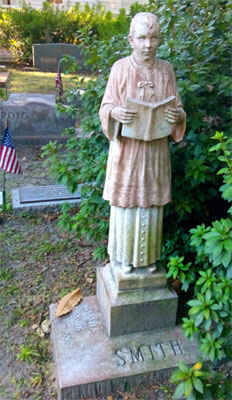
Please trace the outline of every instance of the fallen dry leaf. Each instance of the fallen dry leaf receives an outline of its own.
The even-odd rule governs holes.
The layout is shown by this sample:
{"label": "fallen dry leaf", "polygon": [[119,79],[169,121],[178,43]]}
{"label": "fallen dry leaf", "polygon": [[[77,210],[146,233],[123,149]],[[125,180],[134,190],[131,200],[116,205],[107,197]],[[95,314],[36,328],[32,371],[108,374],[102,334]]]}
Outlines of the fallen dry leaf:
{"label": "fallen dry leaf", "polygon": [[47,319],[45,319],[41,324],[41,328],[43,331],[43,332],[47,334],[50,333],[50,321]]}
{"label": "fallen dry leaf", "polygon": [[34,324],[30,327],[34,330],[36,330],[38,328],[38,324]]}
{"label": "fallen dry leaf", "polygon": [[94,279],[90,277],[86,277],[86,282],[91,284],[92,282],[93,284]]}
{"label": "fallen dry leaf", "polygon": [[39,337],[44,338],[45,337],[45,333],[43,331],[39,326],[36,330],[36,331],[39,336]]}
{"label": "fallen dry leaf", "polygon": [[113,400],[113,396],[107,396],[107,400]]}
{"label": "fallen dry leaf", "polygon": [[77,289],[69,293],[62,298],[58,304],[56,310],[56,317],[60,317],[68,313],[78,304],[79,304],[82,299],[81,289]]}
{"label": "fallen dry leaf", "polygon": [[155,385],[151,385],[151,388],[154,389],[159,389],[159,385],[153,384]]}

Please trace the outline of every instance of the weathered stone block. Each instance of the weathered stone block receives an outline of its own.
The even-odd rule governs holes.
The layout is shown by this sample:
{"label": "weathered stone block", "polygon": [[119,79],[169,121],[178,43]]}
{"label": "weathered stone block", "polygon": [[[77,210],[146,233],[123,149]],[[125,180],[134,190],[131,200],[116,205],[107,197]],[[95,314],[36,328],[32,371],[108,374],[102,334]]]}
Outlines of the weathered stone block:
{"label": "weathered stone block", "polygon": [[118,390],[124,391],[128,386],[132,386],[142,383],[167,379],[180,360],[188,364],[193,364],[199,356],[196,342],[190,343],[184,336],[181,328],[177,327],[170,330],[163,330],[137,333],[110,338],[106,335],[96,297],[92,296],[86,298],[67,315],[60,318],[55,318],[55,311],[56,305],[50,305],[50,312],[53,349],[59,394],[58,400],[75,400],[83,398],[94,398],[100,395],[108,395]]}
{"label": "weathered stone block", "polygon": [[109,263],[106,267],[98,268],[97,275],[97,296],[100,309],[102,313],[107,334],[109,337],[132,333],[158,329],[174,328],[176,320],[177,302],[178,299],[176,294],[172,292],[167,288],[158,288],[152,287],[135,289],[131,290],[118,291]]}
{"label": "weathered stone block", "polygon": [[[156,273],[152,273],[148,271],[148,268],[137,268],[134,273],[126,274],[123,273],[121,267],[119,263],[114,262],[114,265],[112,269],[112,273],[114,277],[118,291],[129,290],[127,289],[149,288],[147,287],[159,288],[166,287],[167,280],[165,276],[166,274],[163,267],[159,268]],[[110,269],[110,264],[109,267]]]}

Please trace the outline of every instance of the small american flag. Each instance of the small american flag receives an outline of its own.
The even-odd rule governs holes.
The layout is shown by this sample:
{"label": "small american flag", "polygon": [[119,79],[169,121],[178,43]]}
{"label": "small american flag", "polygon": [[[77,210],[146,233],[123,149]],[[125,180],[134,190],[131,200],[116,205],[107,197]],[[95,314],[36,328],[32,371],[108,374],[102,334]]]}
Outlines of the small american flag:
{"label": "small american flag", "polygon": [[9,172],[17,174],[21,174],[22,172],[18,160],[14,146],[12,137],[10,131],[8,127],[6,127],[4,136],[2,142],[0,152],[0,168],[1,168],[6,171]]}
{"label": "small american flag", "polygon": [[56,88],[58,88],[60,98],[63,94],[63,85],[61,75],[62,74],[58,71],[56,75]]}

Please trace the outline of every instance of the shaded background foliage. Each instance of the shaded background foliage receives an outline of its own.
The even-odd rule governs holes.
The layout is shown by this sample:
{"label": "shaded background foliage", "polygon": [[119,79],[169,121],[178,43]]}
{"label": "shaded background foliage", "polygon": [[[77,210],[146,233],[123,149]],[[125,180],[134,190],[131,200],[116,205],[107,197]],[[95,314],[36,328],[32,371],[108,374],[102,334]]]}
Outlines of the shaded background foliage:
{"label": "shaded background foliage", "polygon": [[[229,74],[230,56],[229,49],[230,43],[229,30],[231,5],[225,1],[217,1],[216,7],[211,1],[203,0],[189,1],[165,0],[161,1],[157,0],[143,6],[134,3],[127,18],[123,11],[123,24],[114,23],[111,27],[109,36],[108,25],[102,28],[100,35],[89,26],[79,29],[77,36],[79,42],[88,56],[87,63],[92,69],[94,76],[87,84],[77,80],[76,91],[68,94],[71,102],[78,94],[80,88],[86,90],[80,98],[81,106],[78,110],[73,106],[67,111],[73,115],[80,114],[82,119],[83,139],[76,139],[74,132],[69,129],[65,155],[58,157],[58,146],[52,143],[47,146],[45,152],[50,157],[52,173],[58,177],[58,181],[66,184],[70,190],[74,191],[79,183],[89,183],[83,189],[83,201],[78,213],[69,212],[65,205],[61,224],[68,229],[76,229],[78,235],[83,234],[101,240],[107,233],[108,205],[101,197],[105,173],[108,147],[108,142],[102,133],[98,113],[111,66],[118,59],[131,53],[127,40],[127,35],[131,17],[140,11],[148,11],[156,13],[160,18],[161,23],[162,41],[157,56],[173,63],[177,73],[178,83],[184,107],[187,113],[187,129],[184,141],[180,144],[170,144],[172,163],[173,182],[172,186],[173,202],[165,208],[164,239],[163,259],[170,255],[174,256],[179,253],[192,255],[189,251],[189,229],[199,223],[210,224],[212,220],[224,216],[228,207],[218,194],[221,178],[216,174],[219,164],[217,157],[208,151],[212,144],[210,137],[218,130],[228,133],[230,129],[230,95]],[[68,73],[74,70],[74,64],[67,69]],[[91,132],[94,133],[89,137],[84,137]],[[94,189],[91,182],[96,182]],[[90,192],[91,196],[86,198]]]}
{"label": "shaded background foliage", "polygon": [[106,35],[110,36],[116,28],[119,32],[124,26],[124,21],[128,18],[123,9],[117,16],[113,16],[113,12],[105,12],[101,5],[90,7],[87,3],[84,8],[80,8],[79,2],[67,12],[58,8],[54,8],[53,4],[44,1],[42,10],[32,8],[30,4],[24,3],[21,9],[11,8],[6,9],[0,7],[0,45],[9,48],[14,56],[16,61],[23,63],[32,63],[32,45],[38,43],[67,43],[78,44],[79,42],[77,35],[78,28],[86,28],[91,35],[96,34],[98,38]]}

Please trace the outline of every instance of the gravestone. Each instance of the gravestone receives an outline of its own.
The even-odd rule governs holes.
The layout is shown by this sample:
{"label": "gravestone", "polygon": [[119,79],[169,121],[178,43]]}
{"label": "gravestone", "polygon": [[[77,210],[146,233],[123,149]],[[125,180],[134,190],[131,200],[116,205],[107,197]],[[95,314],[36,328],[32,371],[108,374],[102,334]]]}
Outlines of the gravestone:
{"label": "gravestone", "polygon": [[17,215],[18,214],[25,213],[27,212],[31,214],[52,213],[59,211],[61,206],[64,202],[74,205],[79,205],[81,200],[81,189],[83,185],[78,185],[78,189],[75,193],[71,194],[64,185],[52,185],[48,186],[41,186],[21,187],[16,189],[12,189],[12,205],[13,213]]}
{"label": "gravestone", "polygon": [[75,120],[63,112],[60,116],[56,116],[55,104],[56,106],[55,95],[51,94],[23,94],[12,93],[7,101],[2,102],[0,110],[0,128],[2,132],[5,126],[6,116],[8,116],[9,127],[12,132],[15,144],[32,144],[39,145],[46,144],[51,140],[62,141],[61,133],[67,128],[71,127],[75,127]]}
{"label": "gravestone", "polygon": [[95,296],[84,297],[82,302],[68,314],[60,318],[55,318],[56,304],[50,305],[50,316],[52,331],[53,352],[55,361],[58,391],[58,400],[72,400],[94,398],[100,395],[108,395],[118,390],[124,391],[129,387],[137,384],[167,379],[179,361],[189,364],[193,364],[199,356],[196,342],[191,343],[184,337],[181,327],[176,327],[172,329],[149,331],[112,337],[107,336],[105,331],[101,313]]}
{"label": "gravestone", "polygon": [[81,53],[80,47],[71,44],[61,43],[51,43],[47,44],[33,44],[33,66],[38,69],[46,71],[55,72],[57,71],[59,61],[63,56],[67,55],[75,57],[78,66],[80,66],[82,71],[87,69],[84,66],[83,57]]}
{"label": "gravestone", "polygon": [[189,365],[193,364],[200,358],[197,341],[190,342],[185,338],[181,327],[175,326],[177,302],[177,295],[168,289],[164,271],[160,266],[156,274],[132,273],[128,276],[120,273],[120,269],[116,266],[114,272],[109,264],[103,267],[98,267],[97,274],[97,296],[84,297],[81,303],[68,314],[59,318],[55,317],[56,304],[50,305],[50,312],[53,352],[55,362],[58,391],[58,400],[72,400],[94,398],[100,395],[108,395],[118,390],[123,391],[135,385],[167,379],[180,360]]}

